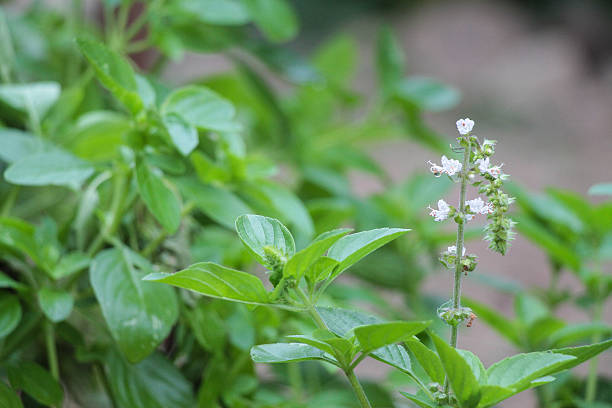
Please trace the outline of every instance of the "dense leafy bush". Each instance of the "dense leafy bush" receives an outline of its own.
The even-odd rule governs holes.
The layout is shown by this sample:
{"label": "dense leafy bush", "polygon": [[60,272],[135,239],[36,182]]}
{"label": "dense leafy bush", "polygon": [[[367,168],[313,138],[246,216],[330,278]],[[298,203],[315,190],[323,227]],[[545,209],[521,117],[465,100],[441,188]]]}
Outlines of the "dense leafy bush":
{"label": "dense leafy bush", "polygon": [[[518,230],[544,249],[551,259],[551,288],[527,291],[506,282],[495,287],[516,294],[517,319],[510,319],[485,305],[460,297],[461,278],[476,269],[477,256],[462,253],[464,242],[481,234],[467,223],[478,213],[490,219],[486,235],[494,251],[504,254],[511,237],[510,198],[502,189],[502,169],[489,163],[495,144],[471,135],[472,122],[459,122],[456,148],[422,122],[422,114],[451,108],[459,101],[459,92],[431,78],[406,76],[402,50],[389,28],[380,29],[376,57],[379,91],[369,99],[350,88],[357,61],[357,43],[346,35],[335,36],[306,59],[280,44],[297,36],[299,21],[286,0],[159,0],[143,3],[103,1],[100,25],[84,20],[78,1],[69,15],[38,4],[21,15],[0,14],[0,132],[3,173],[0,227],[0,405],[10,407],[60,406],[71,403],[86,407],[207,407],[422,406],[489,407],[521,391],[546,384],[538,395],[541,406],[595,406],[597,366],[594,362],[586,384],[566,373],[558,387],[551,376],[592,358],[612,345],[610,326],[601,322],[601,310],[612,289],[612,280],[601,269],[610,257],[612,204],[593,205],[571,192],[552,190],[545,196],[531,195],[512,183],[507,189],[518,199]],[[464,155],[462,161],[445,158],[430,169],[437,175],[413,174],[397,185],[365,151],[370,142],[405,136],[437,153]],[[471,324],[475,314],[524,352],[486,368],[474,353],[456,348],[459,325]],[[218,53],[232,63],[232,68],[173,89],[159,75],[169,60],[180,60],[185,52]],[[451,302],[443,303],[421,291],[420,283],[437,269],[439,248],[448,247],[439,261],[454,271],[455,291]],[[390,366],[389,381],[360,383],[353,370],[368,356]],[[594,322],[570,325],[553,314],[560,304],[572,301],[592,311]],[[382,192],[363,198],[354,193],[348,176],[353,171],[367,172],[381,183]],[[576,273],[585,290],[577,298],[556,287],[557,278],[567,270]],[[455,220],[459,230],[450,232],[425,217],[424,208],[439,199],[435,221]],[[455,183],[462,185],[460,206],[454,209],[439,198]],[[476,185],[489,201],[466,200],[467,185]],[[401,308],[384,298],[391,291],[406,299]],[[359,280],[335,279],[348,271]],[[441,339],[451,325],[451,344]]]}

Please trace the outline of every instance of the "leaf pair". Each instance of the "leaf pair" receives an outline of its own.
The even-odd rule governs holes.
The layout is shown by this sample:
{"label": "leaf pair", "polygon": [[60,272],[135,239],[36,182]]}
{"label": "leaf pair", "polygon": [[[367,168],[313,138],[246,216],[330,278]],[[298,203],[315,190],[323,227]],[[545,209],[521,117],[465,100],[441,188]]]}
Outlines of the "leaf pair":
{"label": "leaf pair", "polygon": [[[379,247],[407,232],[409,230],[384,228],[348,235],[346,229],[332,231],[322,234],[305,248],[297,252],[294,238],[286,227],[277,219],[256,215],[242,215],[236,221],[236,229],[239,236],[249,251],[259,263],[270,268],[274,267],[272,257],[280,257],[283,278],[294,279],[298,282],[305,276],[311,281],[332,280],[349,267]],[[274,304],[274,299],[266,292],[262,282],[253,275],[208,262],[195,264],[174,274],[159,273],[148,275],[145,279],[153,281],[159,281],[195,291],[207,296],[251,304]]]}
{"label": "leaf pair", "polygon": [[348,310],[333,308],[317,308],[318,312],[330,330],[318,329],[311,336],[300,335],[287,337],[295,343],[280,343],[255,346],[251,351],[251,356],[255,362],[266,363],[282,363],[317,359],[332,363],[344,369],[353,368],[361,359],[355,361],[356,354],[371,355],[380,360],[405,371],[410,371],[410,362],[408,356],[403,348],[395,344],[409,339],[426,328],[430,322],[406,322],[402,321],[390,322],[383,322],[376,318]]}
{"label": "leaf pair", "polygon": [[[502,360],[485,369],[479,359],[471,352],[453,348],[435,334],[430,334],[438,354],[420,349],[409,341],[408,345],[432,380],[442,384],[441,380],[440,365],[443,369],[454,395],[462,408],[484,408],[491,407],[508,398],[525,390],[545,384],[554,380],[552,375],[576,366],[598,354],[612,346],[612,340],[586,346],[520,354]],[[435,407],[433,400],[408,394],[401,393],[422,407]]]}

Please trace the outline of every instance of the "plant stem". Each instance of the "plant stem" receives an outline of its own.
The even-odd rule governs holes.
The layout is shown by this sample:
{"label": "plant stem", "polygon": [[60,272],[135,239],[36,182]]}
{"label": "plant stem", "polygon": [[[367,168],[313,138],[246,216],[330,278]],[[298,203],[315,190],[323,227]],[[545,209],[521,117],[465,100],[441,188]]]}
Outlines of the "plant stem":
{"label": "plant stem", "polygon": [[[458,208],[462,221],[458,223],[457,231],[455,264],[452,306],[455,310],[460,307],[461,289],[461,279],[463,271],[462,264],[462,256],[464,244],[465,207],[467,184],[467,178],[471,149],[470,135],[466,136],[467,144],[464,148],[464,155],[462,164],[461,177],[460,200]],[[450,344],[453,348],[457,348],[458,332],[458,328],[455,324],[451,329]],[[448,394],[450,385],[447,377],[445,384],[445,393]]]}
{"label": "plant stem", "polygon": [[303,383],[302,376],[300,370],[299,363],[289,363],[287,368],[288,370],[289,381],[291,385],[294,400],[298,402],[303,402]]}
{"label": "plant stem", "polygon": [[2,217],[4,217],[8,216],[13,208],[17,198],[20,188],[20,186],[15,185],[11,187],[9,191],[2,207],[2,212],[1,210]]}
{"label": "plant stem", "polygon": [[[354,367],[348,366],[342,368],[349,381],[360,403],[362,408],[370,408],[372,407],[362,387],[354,373],[353,368]],[[310,315],[317,326],[321,329],[327,329],[327,326],[307,295],[299,287],[294,290],[307,308]]]}
{"label": "plant stem", "polygon": [[129,186],[129,177],[124,174],[116,174],[112,200],[110,211],[110,221],[105,222],[98,234],[90,246],[87,252],[88,256],[93,256],[102,246],[106,237],[115,233],[119,226],[122,217],[125,197]]}
{"label": "plant stem", "polygon": [[[591,361],[589,367],[589,371],[587,379],[585,398],[586,402],[589,403],[595,401],[596,393],[597,389],[598,371],[598,357],[594,357]],[[603,310],[603,303],[604,303],[601,299],[597,299],[596,303],[593,310],[593,322],[600,322],[602,318]],[[593,344],[601,341],[601,333],[598,333],[593,336],[592,340]]]}
{"label": "plant stem", "polygon": [[355,375],[353,370],[349,370],[344,372],[345,373],[356,395],[359,400],[362,407],[365,408],[371,408],[371,405],[360,383]]}
{"label": "plant stem", "polygon": [[[153,240],[142,250],[141,255],[145,257],[148,257],[156,251],[158,247],[162,244],[169,234],[165,229],[160,231],[157,237]],[[183,208],[181,212],[181,218],[185,217],[186,215],[190,213],[195,206],[194,202],[188,202]]]}
{"label": "plant stem", "polygon": [[49,320],[45,320],[44,324],[45,332],[45,339],[49,369],[53,377],[57,380],[59,380],[59,370],[55,340],[54,329],[53,324]]}
{"label": "plant stem", "polygon": [[[464,244],[465,207],[467,184],[467,178],[471,147],[469,136],[467,138],[467,146],[465,147],[461,174],[461,187],[460,194],[459,211],[462,217],[461,223],[458,223],[456,246],[455,269],[454,276],[453,299],[452,297],[453,308],[456,309],[460,307],[461,289],[461,279],[463,271],[462,264],[462,256]],[[458,327],[454,325],[451,329],[451,336],[450,343],[452,347],[457,348]]]}

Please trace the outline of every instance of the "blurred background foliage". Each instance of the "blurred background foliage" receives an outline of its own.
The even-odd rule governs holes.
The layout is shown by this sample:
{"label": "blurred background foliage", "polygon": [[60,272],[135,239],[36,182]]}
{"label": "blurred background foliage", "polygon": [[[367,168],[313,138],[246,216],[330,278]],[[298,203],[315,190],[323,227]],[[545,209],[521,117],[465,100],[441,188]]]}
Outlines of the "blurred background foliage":
{"label": "blurred background foliage", "polygon": [[[454,233],[431,221],[424,209],[452,190],[450,181],[430,179],[425,162],[449,151],[453,118],[467,111],[499,146],[510,146],[505,169],[517,176],[512,188],[520,238],[504,262],[489,260],[479,239],[480,226],[468,231],[472,246],[482,252],[482,267],[465,291],[481,322],[467,332],[465,348],[478,347],[493,362],[505,346],[524,351],[580,344],[612,335],[605,303],[612,291],[612,206],[609,189],[595,199],[584,194],[591,184],[609,179],[609,164],[596,160],[580,163],[592,150],[573,150],[561,134],[559,141],[531,134],[531,143],[515,133],[538,129],[520,108],[521,100],[490,106],[465,86],[471,84],[452,74],[452,63],[435,65],[435,58],[412,59],[403,22],[438,15],[439,25],[454,20],[470,31],[483,13],[511,11],[529,37],[546,30],[571,38],[586,76],[600,85],[612,83],[610,2],[603,1],[499,1],[493,6],[478,2],[266,0],[158,0],[134,3],[108,0],[104,2],[3,2],[0,20],[0,132],[5,180],[0,185],[2,197],[0,287],[0,396],[19,388],[24,406],[138,407],[355,407],[352,391],[328,367],[313,363],[267,368],[254,367],[247,353],[252,345],[279,340],[310,324],[292,313],[207,300],[183,291],[173,292],[163,299],[176,304],[176,316],[153,352],[134,361],[110,327],[112,318],[98,306],[103,300],[87,273],[92,260],[103,248],[120,246],[142,254],[153,265],[135,262],[137,269],[173,271],[198,261],[209,260],[258,273],[232,228],[236,216],[250,211],[278,218],[289,226],[301,246],[321,231],[348,225],[358,230],[387,226],[413,228],[413,232],[366,258],[329,290],[325,303],[348,307],[359,305],[389,319],[430,318],[447,296],[447,280],[437,262],[438,253],[453,241]],[[211,128],[198,128],[196,147],[176,141],[162,122],[176,84],[204,86],[219,95],[219,103],[234,113]],[[137,90],[147,107],[147,116],[134,115],[128,104],[103,88],[74,41],[76,37],[96,38],[131,60],[147,91]],[[394,390],[411,387],[410,380],[372,363],[362,368],[367,393],[376,407],[406,406]],[[157,216],[138,183],[134,168],[138,159],[164,185],[156,193],[174,196],[180,208],[180,227],[173,229]],[[587,387],[583,374],[568,374],[561,380],[541,388],[529,403],[544,407],[579,407]],[[42,166],[34,181],[18,171],[43,159],[86,164],[85,169],[54,179],[61,169]],[[597,389],[598,408],[612,405],[609,365],[601,363]],[[479,45],[468,35],[455,45],[472,60]],[[58,377],[48,360],[50,332],[55,342],[60,365]],[[610,155],[607,142],[581,135],[602,158]],[[509,78],[520,85],[529,72],[512,72]],[[555,119],[557,112],[543,111],[546,119]],[[530,152],[543,158],[536,168]],[[503,71],[493,81],[507,81]],[[547,183],[562,186],[541,191]],[[471,20],[459,8],[476,15]],[[436,48],[435,40],[422,47]],[[46,171],[53,177],[40,181]]]}

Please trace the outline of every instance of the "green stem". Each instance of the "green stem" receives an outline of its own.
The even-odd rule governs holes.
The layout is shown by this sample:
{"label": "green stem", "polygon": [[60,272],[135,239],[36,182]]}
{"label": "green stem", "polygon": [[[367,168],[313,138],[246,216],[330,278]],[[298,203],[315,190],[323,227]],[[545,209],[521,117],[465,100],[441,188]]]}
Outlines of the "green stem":
{"label": "green stem", "polygon": [[49,369],[53,377],[54,378],[59,381],[59,370],[57,354],[56,346],[55,341],[54,328],[52,322],[47,320],[44,322],[45,332],[45,339]]}
{"label": "green stem", "polygon": [[125,37],[126,41],[129,41],[140,32],[148,21],[149,17],[149,8],[147,8],[142,10],[142,11],[133,21],[128,27],[125,32]]}
{"label": "green stem", "polygon": [[0,46],[5,46],[4,54],[0,60],[0,75],[4,83],[11,83],[11,71],[14,59],[14,51],[10,32],[8,26],[5,14],[4,14],[3,10],[0,10]]}
{"label": "green stem", "polygon": [[[466,135],[467,144],[464,148],[464,155],[462,164],[461,179],[460,200],[458,210],[461,218],[457,228],[456,251],[455,264],[452,306],[455,310],[460,307],[461,289],[461,279],[463,271],[462,264],[462,256],[464,244],[465,209],[468,170],[471,150],[470,136]],[[453,348],[457,348],[458,334],[458,326],[454,324],[451,328],[450,344]],[[445,384],[445,393],[448,393],[450,386],[447,378]]]}
{"label": "green stem", "polygon": [[[165,230],[161,230],[157,237],[153,240],[143,249],[141,253],[144,257],[148,257],[156,251],[157,249],[164,241],[168,237],[169,233]],[[185,217],[185,216],[191,212],[195,205],[193,202],[188,202],[183,208],[181,212],[181,218]]]}
{"label": "green stem", "polygon": [[[458,223],[456,245],[456,252],[454,277],[453,296],[452,301],[454,310],[460,308],[461,288],[461,279],[463,271],[462,262],[462,256],[464,244],[465,207],[467,184],[467,178],[471,148],[469,134],[466,138],[468,142],[467,146],[465,147],[463,161],[462,165],[459,210],[462,218],[460,223]],[[450,343],[452,347],[457,348],[458,327],[454,325],[451,329],[451,339]]]}
{"label": "green stem", "polygon": [[[371,408],[371,405],[362,387],[354,373],[353,368],[349,366],[342,368],[349,381],[360,403],[362,408]],[[322,318],[306,294],[299,287],[294,290],[303,302],[316,325],[321,329],[327,330],[327,327]]]}
{"label": "green stem", "polygon": [[20,188],[20,186],[13,185],[10,189],[8,194],[4,202],[1,213],[3,218],[4,217],[8,216],[13,208],[17,198]]}
{"label": "green stem", "polygon": [[288,371],[289,381],[291,385],[293,395],[293,399],[297,402],[303,402],[303,382],[301,373],[299,363],[288,363]]}
{"label": "green stem", "polygon": [[88,256],[93,256],[102,246],[106,237],[114,234],[118,228],[120,224],[124,208],[124,202],[129,185],[129,177],[122,173],[116,175],[111,206],[109,211],[110,215],[110,221],[106,222],[100,230],[98,234],[90,246],[87,252]]}
{"label": "green stem", "polygon": [[[596,393],[597,389],[598,371],[598,365],[599,361],[598,357],[594,357],[590,362],[588,375],[587,380],[585,398],[586,402],[589,403],[595,401]],[[594,307],[593,312],[593,322],[599,322],[602,320],[603,308],[603,300],[598,299]],[[593,336],[592,340],[593,344],[601,341],[601,333],[598,333]]]}
{"label": "green stem", "polygon": [[357,378],[352,370],[344,371],[355,393],[361,404],[362,408],[371,408],[371,405],[362,387]]}

